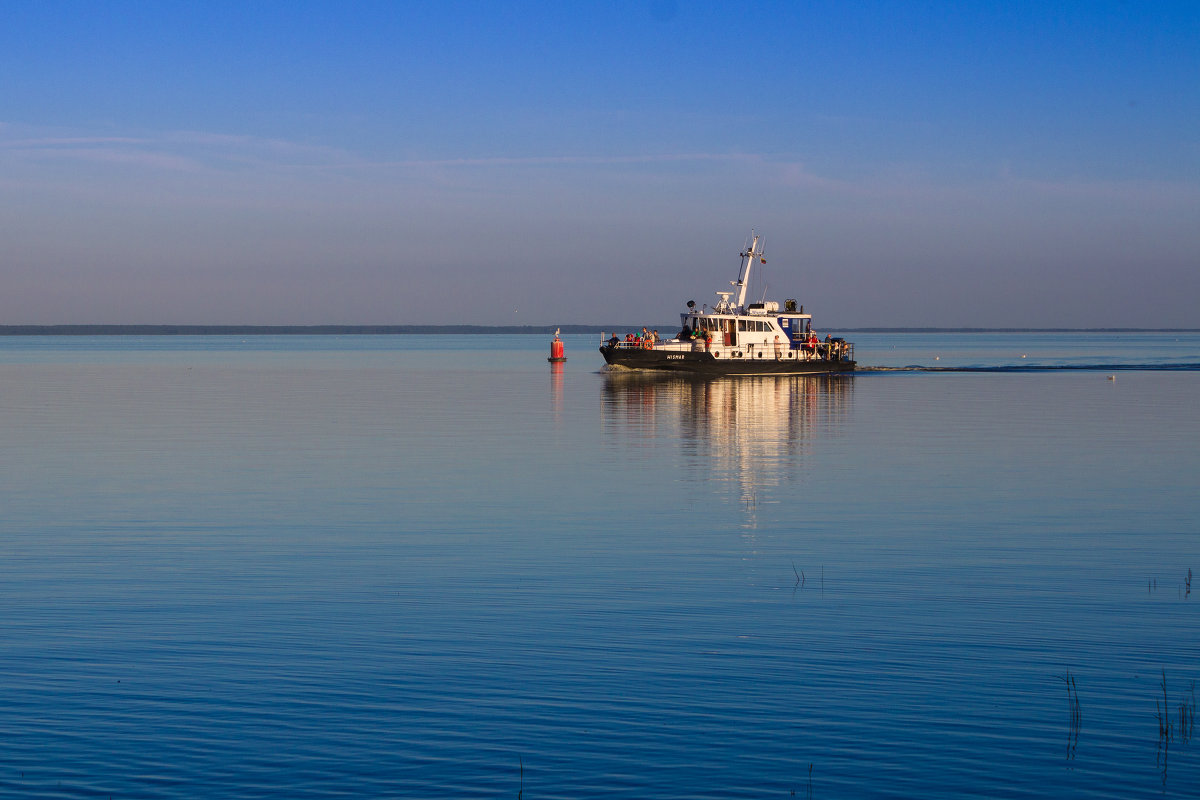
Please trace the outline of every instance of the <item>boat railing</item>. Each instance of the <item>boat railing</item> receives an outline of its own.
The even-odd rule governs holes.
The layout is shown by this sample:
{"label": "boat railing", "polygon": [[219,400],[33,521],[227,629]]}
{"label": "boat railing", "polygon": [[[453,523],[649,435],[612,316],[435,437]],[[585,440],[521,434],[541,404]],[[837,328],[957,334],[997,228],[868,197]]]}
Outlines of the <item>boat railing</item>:
{"label": "boat railing", "polygon": [[853,343],[842,341],[827,343],[820,343],[822,357],[828,360],[847,361],[854,361],[854,347]]}
{"label": "boat railing", "polygon": [[668,340],[661,340],[661,339],[648,346],[643,341],[618,341],[615,345],[616,349],[625,350],[625,349],[636,350],[645,349],[664,350],[685,350],[689,351],[693,349],[694,345],[692,341]]}

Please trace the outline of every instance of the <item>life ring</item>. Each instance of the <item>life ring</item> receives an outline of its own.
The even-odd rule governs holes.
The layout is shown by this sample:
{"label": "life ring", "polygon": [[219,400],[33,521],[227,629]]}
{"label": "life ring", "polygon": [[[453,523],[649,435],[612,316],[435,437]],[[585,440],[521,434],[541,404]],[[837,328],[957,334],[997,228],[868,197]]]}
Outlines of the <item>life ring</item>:
{"label": "life ring", "polygon": [[720,353],[718,352],[713,352],[712,354],[714,358],[718,358],[720,357]]}

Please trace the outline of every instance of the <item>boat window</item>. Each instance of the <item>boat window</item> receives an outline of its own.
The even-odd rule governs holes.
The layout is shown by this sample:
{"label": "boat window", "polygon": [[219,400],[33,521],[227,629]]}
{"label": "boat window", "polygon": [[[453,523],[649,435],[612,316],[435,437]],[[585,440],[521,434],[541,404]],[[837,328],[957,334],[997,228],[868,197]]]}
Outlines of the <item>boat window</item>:
{"label": "boat window", "polygon": [[747,324],[747,320],[738,320],[738,331],[744,331],[748,330]]}

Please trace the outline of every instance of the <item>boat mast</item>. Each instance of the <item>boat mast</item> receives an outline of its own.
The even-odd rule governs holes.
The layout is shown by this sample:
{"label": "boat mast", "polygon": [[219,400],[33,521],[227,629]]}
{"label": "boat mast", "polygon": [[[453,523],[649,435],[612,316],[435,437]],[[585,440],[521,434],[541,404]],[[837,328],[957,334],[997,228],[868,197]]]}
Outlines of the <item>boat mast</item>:
{"label": "boat mast", "polygon": [[761,258],[763,254],[760,243],[760,237],[752,231],[752,243],[750,248],[740,254],[743,258],[738,281],[731,284],[738,290],[735,308],[744,307],[745,297],[748,287],[751,265],[756,258]]}

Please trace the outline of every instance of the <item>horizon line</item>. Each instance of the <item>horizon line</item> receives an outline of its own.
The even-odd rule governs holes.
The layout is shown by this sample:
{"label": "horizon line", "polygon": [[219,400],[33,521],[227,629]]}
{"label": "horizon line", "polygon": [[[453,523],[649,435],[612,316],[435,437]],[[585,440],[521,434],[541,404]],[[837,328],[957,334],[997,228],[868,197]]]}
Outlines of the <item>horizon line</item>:
{"label": "horizon line", "polygon": [[[590,334],[622,330],[639,330],[641,326],[612,324],[508,325],[444,324],[312,324],[302,325],[280,324],[196,324],[142,323],[108,324],[84,323],[80,324],[30,324],[0,325],[0,336],[45,335],[302,335],[324,334],[361,335],[466,334],[547,334],[558,330],[566,334]],[[879,327],[833,326],[825,329],[834,332],[880,333],[1199,333],[1200,328],[1097,327],[913,327],[897,326]]]}

